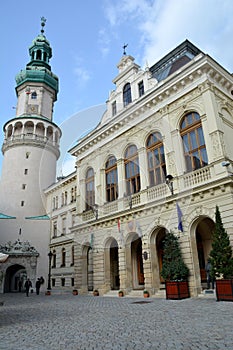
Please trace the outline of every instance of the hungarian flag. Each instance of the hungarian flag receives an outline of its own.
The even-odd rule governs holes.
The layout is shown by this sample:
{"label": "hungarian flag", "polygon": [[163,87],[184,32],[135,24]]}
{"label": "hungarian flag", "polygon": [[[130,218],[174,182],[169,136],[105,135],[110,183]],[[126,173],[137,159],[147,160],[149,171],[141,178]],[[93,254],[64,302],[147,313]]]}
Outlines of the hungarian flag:
{"label": "hungarian flag", "polygon": [[120,232],[120,219],[118,219],[118,232]]}
{"label": "hungarian flag", "polygon": [[183,232],[182,216],[183,216],[182,212],[177,202],[176,205],[177,209],[178,221],[178,230],[182,232]]}

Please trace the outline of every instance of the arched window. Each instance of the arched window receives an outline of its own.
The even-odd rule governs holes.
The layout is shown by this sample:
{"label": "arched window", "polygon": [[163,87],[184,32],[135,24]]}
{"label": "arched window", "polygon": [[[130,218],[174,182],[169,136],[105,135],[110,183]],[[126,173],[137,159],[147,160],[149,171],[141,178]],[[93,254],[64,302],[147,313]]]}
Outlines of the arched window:
{"label": "arched window", "polygon": [[36,55],[36,59],[41,60],[41,56],[42,54],[41,50],[37,50]]}
{"label": "arched window", "polygon": [[149,185],[152,186],[160,184],[164,182],[165,182],[166,172],[166,168],[164,150],[161,134],[157,132],[154,133],[150,134],[147,140],[146,146],[147,150],[148,169],[149,171]]}
{"label": "arched window", "polygon": [[124,106],[126,106],[130,103],[132,102],[131,93],[131,88],[130,83],[128,83],[124,86],[123,91],[123,100]]}
{"label": "arched window", "polygon": [[184,116],[181,123],[180,131],[183,142],[185,160],[186,164],[186,170],[189,172],[198,169],[207,165],[208,164],[208,160],[205,143],[201,122],[199,114],[195,112],[191,112]]}
{"label": "arched window", "polygon": [[125,167],[126,187],[127,195],[139,192],[140,190],[140,181],[139,162],[137,148],[135,145],[130,145],[127,149],[125,153]]}
{"label": "arched window", "polygon": [[35,91],[31,93],[31,99],[37,99],[37,93]]}
{"label": "arched window", "polygon": [[61,255],[61,267],[65,267],[66,263],[66,252],[65,248],[62,248]]}
{"label": "arched window", "polygon": [[85,182],[86,188],[86,210],[88,210],[92,208],[95,203],[95,197],[94,180],[94,172],[92,168],[91,168],[87,170]]}
{"label": "arched window", "polygon": [[114,156],[110,156],[107,161],[105,166],[106,186],[106,198],[107,202],[110,202],[116,200],[118,197],[118,183],[117,164],[116,159]]}

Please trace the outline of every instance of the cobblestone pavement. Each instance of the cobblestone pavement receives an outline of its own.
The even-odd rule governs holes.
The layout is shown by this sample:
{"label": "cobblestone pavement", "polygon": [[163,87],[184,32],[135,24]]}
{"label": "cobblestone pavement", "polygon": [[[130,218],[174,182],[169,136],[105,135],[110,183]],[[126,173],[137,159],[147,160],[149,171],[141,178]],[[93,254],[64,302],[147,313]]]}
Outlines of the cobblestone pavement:
{"label": "cobblestone pavement", "polygon": [[213,298],[195,298],[176,301],[154,298],[145,299],[141,298],[131,298],[80,296],[69,294],[46,296],[42,294],[38,296],[34,294],[27,297],[23,294],[2,294],[0,298],[4,303],[0,308],[0,350],[22,350],[26,349],[39,350],[153,350],[200,350],[233,349],[233,302],[218,302]]}

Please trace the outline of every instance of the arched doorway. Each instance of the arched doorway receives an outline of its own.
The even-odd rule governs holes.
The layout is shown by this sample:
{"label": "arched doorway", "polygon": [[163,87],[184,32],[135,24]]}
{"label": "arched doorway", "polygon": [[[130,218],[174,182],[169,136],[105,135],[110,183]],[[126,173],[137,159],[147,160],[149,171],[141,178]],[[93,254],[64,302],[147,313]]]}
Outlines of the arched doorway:
{"label": "arched doorway", "polygon": [[105,285],[107,290],[117,290],[120,288],[119,269],[118,243],[117,242],[114,238],[111,237],[106,241],[105,246],[104,256],[105,258]]}
{"label": "arched doorway", "polygon": [[207,282],[206,281],[206,275],[205,266],[207,262],[209,254],[211,250],[212,242],[212,233],[214,229],[214,222],[209,218],[204,218],[197,224],[196,231],[196,242],[198,261],[199,263],[200,277],[202,285]]}
{"label": "arched doorway", "polygon": [[118,249],[118,245],[115,239],[113,240],[112,241],[110,247],[110,273],[111,289],[114,290],[118,290],[120,287],[119,272],[119,268]]}
{"label": "arched doorway", "polygon": [[16,264],[8,267],[6,271],[5,278],[4,289],[4,293],[11,292],[19,292],[23,291],[24,282],[26,281],[27,275],[25,267],[21,265],[17,264]]}
{"label": "arched doorway", "polygon": [[142,242],[141,238],[137,236],[137,238],[136,239],[132,241],[131,246],[132,269],[133,281],[133,288],[136,289],[143,289],[144,285],[144,272],[143,267],[142,248]]}
{"label": "arched doorway", "polygon": [[166,231],[166,229],[161,227],[156,237],[156,245],[158,261],[159,275],[160,284],[164,284],[165,282],[161,275],[163,259],[163,241],[165,237]]}
{"label": "arched doorway", "polygon": [[87,283],[88,291],[93,291],[93,249],[90,247],[88,247],[87,254]]}

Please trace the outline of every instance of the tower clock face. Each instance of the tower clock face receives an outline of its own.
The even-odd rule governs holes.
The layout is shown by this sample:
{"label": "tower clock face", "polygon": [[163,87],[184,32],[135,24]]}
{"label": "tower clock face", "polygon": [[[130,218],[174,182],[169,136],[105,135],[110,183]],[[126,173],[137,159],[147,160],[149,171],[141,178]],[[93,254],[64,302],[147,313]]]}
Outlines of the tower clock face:
{"label": "tower clock face", "polygon": [[27,113],[35,113],[33,114],[38,113],[38,105],[28,105],[27,109]]}

